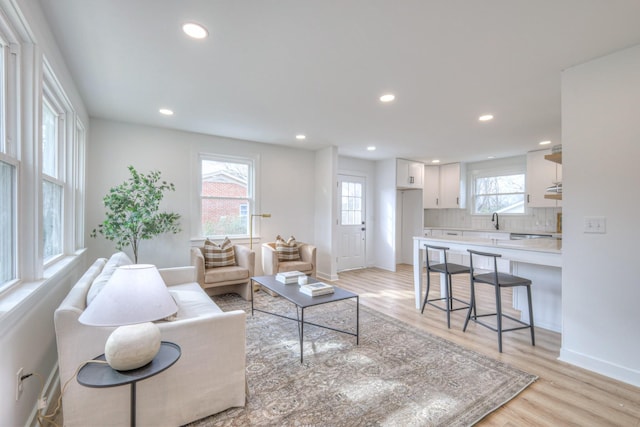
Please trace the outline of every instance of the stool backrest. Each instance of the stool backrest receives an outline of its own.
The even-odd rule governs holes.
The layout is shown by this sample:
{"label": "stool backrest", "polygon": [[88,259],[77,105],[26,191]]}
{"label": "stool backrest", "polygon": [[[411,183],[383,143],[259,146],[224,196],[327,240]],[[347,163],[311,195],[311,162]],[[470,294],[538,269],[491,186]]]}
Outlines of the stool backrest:
{"label": "stool backrest", "polygon": [[493,258],[493,263],[494,267],[493,271],[495,278],[495,283],[498,284],[498,277],[497,258],[501,257],[501,254],[498,254],[478,251],[467,249],[470,255],[470,264],[471,276],[474,277],[474,271],[473,260],[474,256],[480,256],[489,257]]}
{"label": "stool backrest", "polygon": [[426,266],[428,271],[430,268],[429,250],[432,250],[442,252],[445,266],[445,270],[446,269],[447,261],[447,253],[448,247],[438,246],[425,244],[426,254]]}

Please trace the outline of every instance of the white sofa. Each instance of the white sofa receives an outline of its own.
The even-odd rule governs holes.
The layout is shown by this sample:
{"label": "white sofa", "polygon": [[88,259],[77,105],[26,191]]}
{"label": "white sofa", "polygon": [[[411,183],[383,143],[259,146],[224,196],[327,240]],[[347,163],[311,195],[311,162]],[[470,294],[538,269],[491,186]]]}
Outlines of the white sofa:
{"label": "white sofa", "polygon": [[[172,321],[157,321],[163,340],[173,342],[181,346],[181,357],[172,367],[157,375],[137,383],[137,424],[141,426],[176,426],[185,424],[232,407],[245,406],[245,329],[246,315],[244,311],[222,312],[197,283],[193,267],[158,269],[180,309]],[[114,328],[85,326],[77,321],[86,306],[87,295],[93,282],[98,283],[115,270],[114,264],[122,265],[128,258],[120,252],[109,259],[97,259],[74,286],[55,312],[54,319],[58,351],[60,380],[63,385],[71,378],[63,394],[63,417],[65,426],[121,426],[129,424],[130,385],[108,388],[88,388],[80,385],[74,377],[82,363],[103,353],[106,339]]]}

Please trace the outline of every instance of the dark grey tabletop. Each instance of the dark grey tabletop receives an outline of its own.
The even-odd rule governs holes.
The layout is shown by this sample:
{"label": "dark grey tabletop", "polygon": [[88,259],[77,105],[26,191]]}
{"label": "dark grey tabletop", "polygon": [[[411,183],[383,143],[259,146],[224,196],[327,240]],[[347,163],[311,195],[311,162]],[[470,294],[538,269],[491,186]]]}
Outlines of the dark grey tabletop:
{"label": "dark grey tabletop", "polygon": [[[127,371],[118,371],[111,368],[108,364],[100,363],[88,363],[81,368],[77,376],[77,381],[86,387],[101,388],[111,387],[133,383],[155,375],[165,370],[171,366],[180,358],[181,350],[178,345],[170,342],[163,341],[159,351],[155,358],[148,364],[140,368]],[[94,360],[105,360],[104,354],[95,358]]]}
{"label": "dark grey tabletop", "polygon": [[[332,284],[335,293],[317,296],[309,296],[299,291],[300,286],[296,283],[292,284],[284,284],[276,280],[274,275],[270,276],[260,276],[252,277],[252,280],[276,293],[296,305],[303,308],[351,298],[355,298],[359,296],[352,292],[345,290]],[[308,283],[316,283],[321,281],[309,276]]]}

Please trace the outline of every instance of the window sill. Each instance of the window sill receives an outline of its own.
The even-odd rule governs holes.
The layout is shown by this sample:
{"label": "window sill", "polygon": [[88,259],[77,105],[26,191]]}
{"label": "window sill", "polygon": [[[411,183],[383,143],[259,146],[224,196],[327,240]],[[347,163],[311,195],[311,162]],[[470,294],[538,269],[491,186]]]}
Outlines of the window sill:
{"label": "window sill", "polygon": [[38,294],[46,289],[47,285],[58,278],[62,279],[77,263],[81,262],[86,249],[80,249],[71,255],[65,256],[45,269],[42,279],[26,282],[27,281],[18,282],[7,288],[4,292],[0,294],[0,324],[5,324],[4,319],[14,314],[20,315],[21,310],[32,305],[26,303]]}

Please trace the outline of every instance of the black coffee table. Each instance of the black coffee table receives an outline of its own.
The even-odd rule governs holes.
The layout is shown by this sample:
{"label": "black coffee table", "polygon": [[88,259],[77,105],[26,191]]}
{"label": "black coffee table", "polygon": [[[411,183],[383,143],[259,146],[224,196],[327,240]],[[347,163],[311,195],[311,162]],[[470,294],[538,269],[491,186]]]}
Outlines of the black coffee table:
{"label": "black coffee table", "polygon": [[[251,278],[252,282],[257,283],[289,301],[295,305],[297,317],[295,318],[272,312],[260,309],[254,307],[254,300],[253,296],[251,301],[252,309],[252,317],[255,311],[273,315],[298,322],[300,349],[300,362],[303,363],[303,336],[305,324],[323,328],[346,334],[351,335],[356,337],[356,345],[359,345],[359,296],[356,294],[333,285],[335,293],[317,296],[309,296],[299,291],[299,284],[284,284],[276,280],[274,275],[269,276],[257,276]],[[341,330],[324,325],[308,322],[304,320],[304,312],[305,308],[334,302],[349,299],[356,298],[356,332]],[[315,283],[319,281],[309,276],[308,283]]]}

